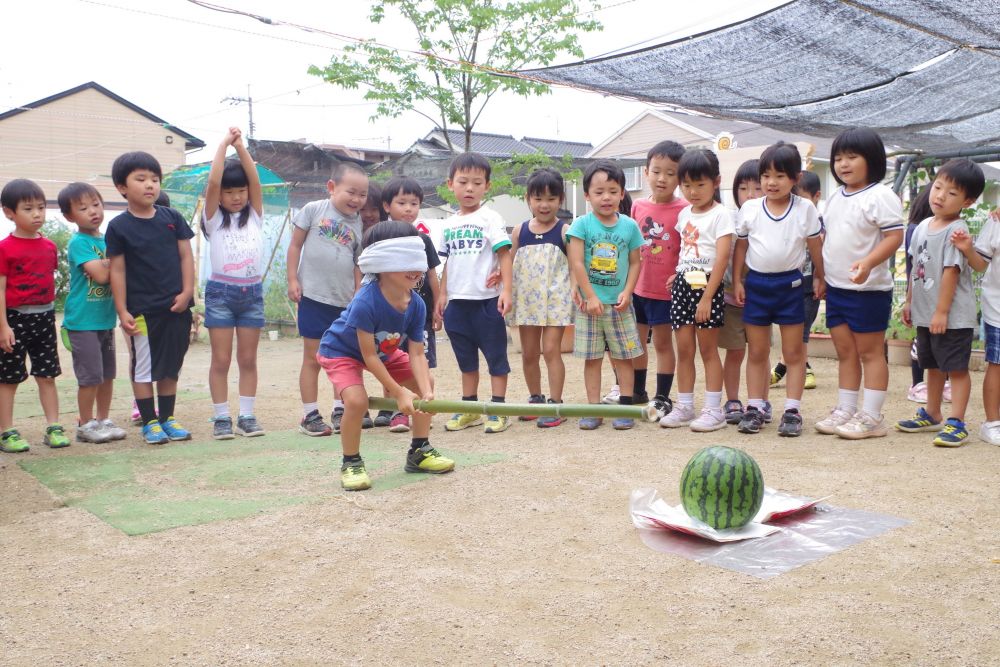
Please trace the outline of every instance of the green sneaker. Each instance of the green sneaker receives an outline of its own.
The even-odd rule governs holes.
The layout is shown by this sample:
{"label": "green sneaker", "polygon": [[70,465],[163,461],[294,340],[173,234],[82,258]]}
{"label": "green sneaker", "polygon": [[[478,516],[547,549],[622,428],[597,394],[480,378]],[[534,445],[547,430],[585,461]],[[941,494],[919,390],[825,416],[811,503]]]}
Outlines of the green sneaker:
{"label": "green sneaker", "polygon": [[348,491],[359,491],[371,488],[371,481],[366,471],[365,466],[363,461],[360,460],[354,463],[344,463],[342,466],[342,487]]}
{"label": "green sneaker", "polygon": [[58,424],[53,424],[47,427],[43,442],[45,445],[51,448],[62,448],[70,446],[70,440],[65,434],[63,427]]}
{"label": "green sneaker", "polygon": [[27,441],[25,441],[17,430],[12,428],[0,434],[0,451],[7,453],[20,453],[28,451],[30,447]]}
{"label": "green sneaker", "polygon": [[406,461],[404,468],[406,472],[418,473],[422,472],[427,473],[437,474],[449,472],[454,469],[454,461],[443,456],[429,444],[427,444],[407,454]]}
{"label": "green sneaker", "polygon": [[484,433],[499,433],[508,429],[512,424],[510,417],[504,416],[492,415],[487,417],[484,427]]}
{"label": "green sneaker", "polygon": [[461,413],[456,413],[445,423],[445,430],[450,431],[456,431],[482,424],[482,415]]}

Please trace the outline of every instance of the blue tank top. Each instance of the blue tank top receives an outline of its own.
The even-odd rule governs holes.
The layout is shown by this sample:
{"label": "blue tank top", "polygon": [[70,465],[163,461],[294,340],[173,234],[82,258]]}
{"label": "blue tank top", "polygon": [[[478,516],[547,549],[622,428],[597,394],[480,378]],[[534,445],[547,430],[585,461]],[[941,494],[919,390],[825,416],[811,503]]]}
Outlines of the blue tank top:
{"label": "blue tank top", "polygon": [[534,245],[552,244],[559,248],[565,256],[566,250],[564,240],[562,234],[563,225],[562,221],[558,221],[550,230],[542,234],[537,234],[530,231],[529,226],[530,220],[523,223],[521,226],[518,238],[518,243],[519,247],[524,247]]}

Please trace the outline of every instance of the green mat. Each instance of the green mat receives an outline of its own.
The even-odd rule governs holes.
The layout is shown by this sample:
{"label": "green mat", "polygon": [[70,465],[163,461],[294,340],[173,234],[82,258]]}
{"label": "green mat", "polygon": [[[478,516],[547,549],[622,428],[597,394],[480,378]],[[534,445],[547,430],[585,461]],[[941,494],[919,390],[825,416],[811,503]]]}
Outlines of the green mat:
{"label": "green mat", "polygon": [[[14,416],[16,420],[44,415],[38,396],[37,384],[30,378],[18,387],[14,402]],[[64,369],[64,374],[56,380],[60,414],[76,415],[78,411],[77,398],[77,386],[71,371],[67,374]],[[112,405],[113,418],[123,424],[131,411],[129,407],[132,399],[132,388],[127,376],[123,378],[116,378],[114,382],[114,397]],[[202,400],[210,397],[209,392],[185,389],[182,382],[177,394],[177,402],[182,403],[192,400]]]}
{"label": "green mat", "polygon": [[[321,501],[343,493],[339,481],[341,454],[339,437],[309,438],[295,431],[284,431],[257,438],[177,444],[154,448],[145,445],[124,451],[90,455],[68,455],[18,463],[21,467],[47,487],[69,506],[81,507],[128,535],[136,535],[220,520],[239,518],[296,504]],[[376,493],[408,484],[430,481],[437,476],[406,473],[402,469],[409,440],[374,436],[364,434],[361,450]],[[464,454],[445,452],[456,461],[457,475],[463,467],[500,462],[507,457],[501,454]]]}

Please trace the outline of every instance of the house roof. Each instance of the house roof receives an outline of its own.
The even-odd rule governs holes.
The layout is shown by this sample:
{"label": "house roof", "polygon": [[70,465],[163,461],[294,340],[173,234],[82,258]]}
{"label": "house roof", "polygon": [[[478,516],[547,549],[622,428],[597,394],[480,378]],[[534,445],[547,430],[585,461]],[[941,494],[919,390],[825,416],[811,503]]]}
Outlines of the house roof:
{"label": "house roof", "polygon": [[[473,132],[471,150],[487,157],[498,158],[509,157],[514,154],[526,154],[540,151],[551,157],[562,157],[567,154],[573,157],[585,157],[593,147],[588,143],[564,141],[563,140],[525,137],[519,141],[510,135]],[[428,157],[450,157],[452,153],[448,148],[443,131],[435,129],[413,144],[410,149]],[[465,142],[464,132],[456,130],[447,131],[453,146],[464,148]]]}
{"label": "house roof", "polygon": [[568,154],[573,157],[586,157],[593,148],[593,144],[587,143],[529,137],[524,137],[521,142],[534,147],[550,157],[562,157]]}
{"label": "house roof", "polygon": [[148,111],[123,98],[97,83],[91,81],[39,100],[15,108],[0,114],[0,121],[30,110],[36,109],[45,105],[89,89],[97,91],[150,120],[181,136],[185,139],[185,148],[191,150],[205,147],[205,142],[194,136],[169,123]]}

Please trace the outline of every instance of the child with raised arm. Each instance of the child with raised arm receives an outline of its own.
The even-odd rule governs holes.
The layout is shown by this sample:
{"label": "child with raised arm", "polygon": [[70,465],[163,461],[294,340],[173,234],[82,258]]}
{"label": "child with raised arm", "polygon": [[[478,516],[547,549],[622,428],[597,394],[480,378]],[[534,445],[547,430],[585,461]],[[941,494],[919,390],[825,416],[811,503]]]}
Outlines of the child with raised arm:
{"label": "child with raised arm", "polygon": [[344,490],[355,491],[371,488],[371,481],[360,454],[361,421],[368,408],[368,397],[362,377],[364,369],[373,374],[389,395],[395,399],[401,412],[414,417],[414,433],[404,470],[416,473],[445,473],[454,469],[454,462],[440,455],[429,443],[430,413],[414,412],[414,398],[431,400],[433,396],[423,340],[426,321],[425,305],[415,290],[428,269],[425,244],[411,224],[387,221],[378,224],[366,233],[359,265],[365,276],[365,282],[341,315],[323,335],[317,359],[344,400],[341,436],[343,455],[341,482]]}
{"label": "child with raised arm", "polygon": [[[564,201],[563,175],[552,168],[543,168],[533,171],[527,182],[526,200],[533,217],[514,228],[512,236],[513,272],[513,307],[508,317],[509,324],[518,328],[522,349],[522,361],[525,380],[529,390],[529,403],[544,403],[547,399],[542,395],[540,357],[544,356],[548,379],[549,394],[548,403],[562,403],[562,394],[565,381],[565,368],[561,354],[561,345],[564,329],[571,323],[573,315],[572,284],[566,252],[566,236],[569,226],[560,221],[557,214]],[[561,417],[538,417],[536,425],[543,428],[558,426],[566,420]],[[522,421],[534,420],[535,416],[521,416]]]}
{"label": "child with raised arm", "polygon": [[673,404],[669,396],[673,383],[676,364],[670,315],[671,291],[668,281],[675,273],[680,251],[680,240],[676,228],[678,215],[689,202],[675,195],[678,185],[677,166],[686,149],[674,141],[661,141],[648,151],[644,174],[650,189],[650,197],[637,200],[631,206],[631,217],[638,223],[645,242],[640,250],[641,263],[633,301],[639,337],[644,353],[633,360],[634,378],[633,402],[638,404],[648,402],[646,383],[648,360],[648,347],[646,342],[651,329],[653,346],[656,352],[656,380],[653,404],[660,419],[670,412]]}
{"label": "child with raised arm", "polygon": [[[601,368],[606,345],[616,369],[620,387],[619,403],[626,406],[633,403],[634,376],[632,362],[642,351],[631,302],[633,291],[638,280],[642,235],[634,219],[618,212],[625,193],[625,174],[616,163],[599,159],[588,166],[583,178],[584,194],[593,211],[574,220],[567,234],[570,239],[569,265],[578,287],[573,294],[578,307],[575,322],[574,355],[585,360],[584,379],[588,403],[600,403]],[[604,422],[601,417],[584,417],[578,422],[582,430],[594,430]],[[617,417],[612,424],[614,429],[623,430],[634,428],[634,419]]]}
{"label": "child with raised arm", "polygon": [[[446,185],[458,199],[459,211],[444,223],[438,253],[447,260],[441,278],[441,292],[437,306],[438,316],[442,318],[462,375],[462,401],[477,401],[478,397],[480,350],[486,359],[492,392],[491,402],[504,402],[510,368],[507,355],[507,337],[504,316],[510,311],[512,295],[512,272],[511,243],[500,214],[482,207],[482,199],[490,187],[491,165],[485,157],[477,153],[463,153],[452,160]],[[458,413],[446,422],[446,430],[455,431],[481,424],[483,418],[479,414]],[[510,425],[509,416],[488,416],[484,429],[486,433],[503,433]],[[488,281],[495,268],[499,268],[501,285],[494,286]]]}
{"label": "child with raised arm", "polygon": [[18,386],[28,378],[26,357],[30,358],[32,375],[38,384],[39,399],[48,423],[43,441],[46,446],[57,448],[69,446],[70,442],[58,421],[59,411],[55,379],[61,372],[58,355],[54,305],[55,295],[54,275],[57,268],[58,252],[55,244],[41,235],[40,230],[45,221],[46,198],[41,188],[34,182],[26,179],[15,179],[6,184],[0,194],[0,204],[6,217],[14,223],[14,230],[0,242],[0,451],[14,453],[26,452],[30,446],[13,425],[14,400]]}
{"label": "child with raised arm", "polygon": [[[729,261],[734,232],[733,220],[728,210],[716,199],[721,179],[718,160],[712,150],[688,150],[677,167],[683,195],[691,204],[680,213],[676,226],[683,242],[677,272],[673,284],[671,318],[676,337],[678,357],[678,402],[670,413],[660,420],[660,425],[667,428],[687,426],[698,433],[723,429],[727,424],[722,407],[723,371],[718,349],[718,334],[724,323],[723,277]],[[697,419],[694,412],[695,356],[696,346],[700,353],[705,371],[705,404]]]}
{"label": "child with raised arm", "polygon": [[127,432],[114,424],[109,415],[116,372],[115,342],[116,312],[110,286],[110,262],[107,258],[105,241],[100,229],[104,216],[103,200],[98,190],[91,184],[79,182],[66,186],[57,196],[62,215],[79,228],[67,245],[67,261],[69,265],[70,287],[64,306],[63,339],[72,354],[73,366],[78,385],[77,399],[79,418],[76,439],[83,442],[99,443],[126,438]]}
{"label": "child with raised arm", "polygon": [[[919,408],[913,418],[896,422],[895,429],[905,432],[937,431],[933,444],[944,447],[957,447],[965,444],[969,434],[964,421],[971,389],[968,367],[977,320],[977,310],[970,263],[963,251],[951,242],[953,235],[961,244],[968,235],[968,228],[960,218],[962,209],[972,206],[984,189],[985,179],[981,167],[967,159],[952,159],[940,168],[932,184],[929,199],[933,217],[924,220],[913,233],[909,252],[913,259],[913,268],[903,311],[903,322],[917,328],[917,352],[920,365],[927,373],[927,405]],[[941,406],[946,375],[950,378],[952,389],[951,415],[944,423]]]}
{"label": "child with raised arm", "polygon": [[983,325],[985,333],[985,359],[988,365],[983,380],[982,397],[986,419],[980,429],[980,439],[989,444],[1000,445],[1000,270],[992,260],[1000,253],[1000,210],[994,210],[980,231],[974,244],[967,230],[956,230],[951,237],[952,242],[963,254],[971,267],[977,272],[985,272],[981,285],[981,302]]}
{"label": "child with raised arm", "polygon": [[[748,340],[749,356],[747,364],[748,406],[737,428],[742,433],[757,434],[764,425],[764,407],[768,389],[771,324],[779,325],[783,355],[787,367],[785,407],[778,430],[779,436],[796,437],[802,433],[802,419],[800,409],[805,377],[805,358],[801,340],[805,318],[803,266],[807,251],[814,264],[812,293],[822,299],[824,288],[819,215],[811,201],[792,194],[801,172],[801,158],[796,145],[780,142],[765,149],[759,161],[759,172],[764,198],[747,202],[738,213],[737,241],[733,264],[734,292],[737,302],[743,306],[743,318]],[[744,279],[743,274],[744,265],[750,267]]]}
{"label": "child with raised arm", "polygon": [[[318,407],[318,379],[320,368],[316,356],[322,336],[332,323],[341,315],[360,284],[361,276],[355,264],[361,251],[362,227],[360,212],[366,203],[369,184],[367,173],[358,164],[343,161],[335,166],[327,185],[330,198],[307,203],[294,218],[292,235],[287,254],[288,297],[297,304],[298,329],[303,341],[303,354],[299,377],[299,384],[303,416],[298,430],[309,436],[328,436],[339,431],[344,410],[343,403],[336,392],[331,419],[332,427],[324,422]],[[362,426],[366,428],[374,425],[365,413]]]}
{"label": "child with raised arm", "polygon": [[[257,383],[257,352],[261,329],[265,325],[262,280],[263,266],[263,195],[256,167],[243,142],[240,130],[232,126],[219,145],[209,173],[202,216],[202,231],[210,241],[211,275],[205,287],[205,326],[209,331],[212,355],[209,376],[209,383],[213,406],[213,438],[219,440],[233,439],[234,431],[228,398],[228,374],[233,352],[233,337],[235,330],[237,363],[239,370],[239,410],[234,433],[248,437],[262,436],[266,433],[255,417],[255,402]],[[239,160],[226,162],[226,151],[232,145]]]}
{"label": "child with raised arm", "polygon": [[[127,200],[128,210],[112,220],[107,229],[105,240],[110,264],[110,279],[115,306],[123,331],[128,338],[131,358],[130,371],[134,393],[143,424],[143,439],[150,445],[190,439],[191,435],[174,417],[178,379],[190,340],[194,285],[194,265],[190,242],[193,232],[182,216],[175,210],[154,204],[160,194],[161,168],[154,156],[144,152],[129,152],[118,157],[112,167],[112,179],[118,191]],[[154,382],[159,403],[154,406]]]}
{"label": "child with raised arm", "polygon": [[[823,258],[826,275],[826,319],[837,354],[839,382],[838,401],[828,416],[814,424],[818,432],[850,439],[884,437],[887,433],[882,411],[888,385],[888,366],[884,351],[884,338],[891,314],[893,281],[888,262],[903,241],[902,207],[899,197],[881,182],[886,172],[885,146],[877,133],[867,128],[853,128],[841,132],[835,139],[831,149],[834,177],[841,185],[826,202]],[[863,378],[865,388],[863,402],[859,410],[858,397]]]}

